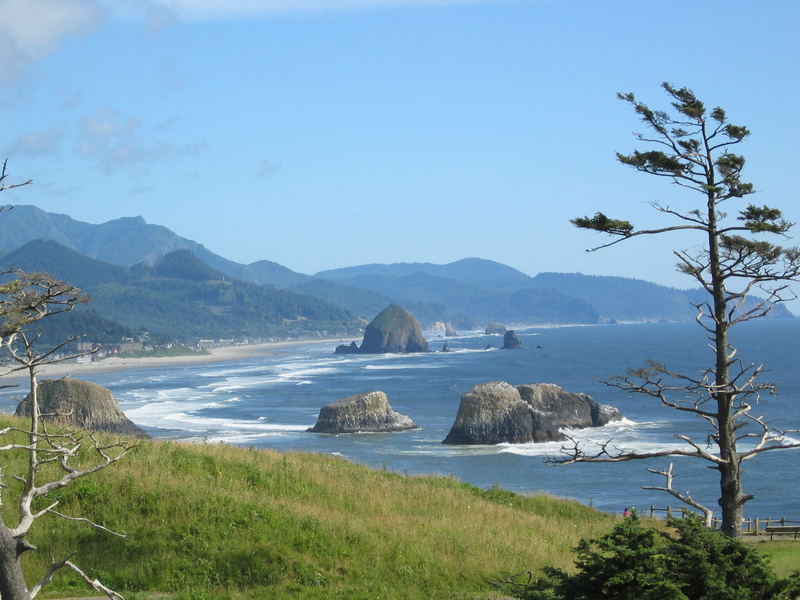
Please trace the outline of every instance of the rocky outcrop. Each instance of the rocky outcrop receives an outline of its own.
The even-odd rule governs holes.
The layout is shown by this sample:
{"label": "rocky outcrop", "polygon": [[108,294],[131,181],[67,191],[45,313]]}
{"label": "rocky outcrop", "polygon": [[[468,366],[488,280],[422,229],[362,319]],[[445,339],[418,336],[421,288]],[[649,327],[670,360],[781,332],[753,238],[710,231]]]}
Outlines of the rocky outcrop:
{"label": "rocky outcrop", "polygon": [[392,304],[382,311],[366,327],[362,344],[359,349],[359,353],[403,353],[428,352],[428,344],[423,335],[419,324],[412,314],[398,305]]}
{"label": "rocky outcrop", "polygon": [[370,432],[395,432],[418,428],[416,424],[408,417],[392,410],[388,402],[387,394],[380,391],[373,391],[352,396],[325,406],[320,410],[318,419],[314,427],[308,429],[309,432],[338,434],[343,433]]}
{"label": "rocky outcrop", "polygon": [[462,397],[455,421],[443,443],[448,444],[485,444],[557,441],[566,439],[560,428],[580,428],[601,426],[621,418],[619,411],[611,406],[598,404],[586,394],[566,392],[557,385],[544,383],[513,386],[505,382],[491,382],[477,385]]}
{"label": "rocky outcrop", "polygon": [[485,329],[485,335],[494,335],[496,334],[500,335],[504,335],[507,331],[505,326],[500,323],[492,322],[493,323],[488,323]]}
{"label": "rocky outcrop", "polygon": [[359,352],[359,348],[357,344],[353,341],[350,345],[342,344],[337,346],[334,352],[336,354],[354,354]]}
{"label": "rocky outcrop", "polygon": [[558,428],[583,428],[604,426],[610,422],[619,420],[623,417],[614,406],[599,404],[586,394],[567,392],[555,384],[545,383],[537,384],[527,384],[516,386],[522,400],[526,402],[531,409],[534,423],[534,441],[558,441],[566,439]]}
{"label": "rocky outcrop", "polygon": [[523,347],[519,338],[514,330],[509,330],[504,334],[503,349],[518,349]]}
{"label": "rocky outcrop", "polygon": [[452,352],[452,350],[449,345],[449,343],[445,342],[442,347],[441,351],[444,352]]}
{"label": "rocky outcrop", "polygon": [[[65,426],[139,437],[149,436],[125,416],[110,390],[97,384],[77,379],[66,378],[57,380],[43,380],[37,385],[39,409],[43,422],[56,423]],[[18,405],[15,415],[30,417],[30,394]]]}
{"label": "rocky outcrop", "polygon": [[447,337],[454,337],[458,336],[458,334],[453,324],[449,322],[448,321],[445,325],[445,331],[444,335]]}

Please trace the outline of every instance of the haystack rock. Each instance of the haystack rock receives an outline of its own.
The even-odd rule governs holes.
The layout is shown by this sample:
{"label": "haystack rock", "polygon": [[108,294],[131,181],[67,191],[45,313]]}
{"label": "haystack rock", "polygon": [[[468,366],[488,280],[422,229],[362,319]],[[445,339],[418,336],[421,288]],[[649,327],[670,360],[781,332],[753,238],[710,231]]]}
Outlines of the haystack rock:
{"label": "haystack rock", "polygon": [[458,336],[458,334],[453,324],[449,322],[445,324],[445,334],[443,334],[447,337],[454,337]]}
{"label": "haystack rock", "polygon": [[386,394],[380,391],[373,391],[352,396],[325,406],[320,410],[318,419],[314,427],[308,429],[309,432],[338,434],[343,433],[370,432],[395,432],[418,428],[416,424],[408,417],[392,410]]}
{"label": "haystack rock", "polygon": [[[55,423],[65,426],[139,437],[150,437],[125,416],[110,390],[97,384],[73,378],[66,378],[55,380],[42,380],[38,386],[38,395],[39,411],[44,422]],[[15,415],[30,417],[30,394],[18,405]]]}
{"label": "haystack rock", "polygon": [[412,314],[398,305],[392,304],[377,315],[365,329],[363,341],[359,349],[359,353],[405,353],[428,352],[428,344],[422,333],[421,327]]}
{"label": "haystack rock", "polygon": [[504,335],[507,331],[505,326],[500,323],[492,322],[487,325],[485,329],[485,335],[496,335],[494,334]]}
{"label": "haystack rock", "polygon": [[598,404],[585,394],[567,392],[555,384],[542,383],[513,386],[505,382],[492,382],[477,385],[463,396],[455,421],[443,444],[488,444],[557,441],[566,439],[560,428],[580,428],[601,426],[621,418],[619,411],[614,407]]}
{"label": "haystack rock", "polygon": [[514,330],[508,330],[504,335],[503,349],[518,349],[523,347],[519,338]]}

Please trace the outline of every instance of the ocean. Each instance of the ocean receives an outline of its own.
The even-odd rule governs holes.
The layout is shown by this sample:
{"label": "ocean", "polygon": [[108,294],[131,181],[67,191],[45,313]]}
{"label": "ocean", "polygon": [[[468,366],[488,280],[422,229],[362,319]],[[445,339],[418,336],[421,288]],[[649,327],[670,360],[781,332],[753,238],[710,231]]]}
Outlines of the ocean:
{"label": "ocean", "polygon": [[[85,378],[112,389],[127,416],[155,437],[329,454],[374,467],[405,473],[452,476],[484,488],[495,484],[520,493],[546,493],[574,499],[607,511],[620,512],[628,505],[647,512],[650,506],[680,505],[675,499],[662,492],[641,489],[642,485],[662,485],[662,479],[647,472],[646,467],[665,468],[670,458],[609,464],[551,465],[545,459],[559,456],[561,443],[502,444],[495,446],[446,446],[441,444],[454,420],[462,393],[481,382],[504,381],[514,384],[543,382],[554,383],[569,391],[588,393],[598,402],[617,406],[626,418],[605,427],[572,432],[582,443],[613,441],[617,446],[645,451],[681,446],[673,435],[680,432],[704,443],[708,432],[701,420],[661,406],[656,400],[610,388],[602,382],[653,359],[675,370],[695,375],[714,360],[703,332],[694,323],[654,323],[623,325],[534,327],[517,330],[524,347],[518,350],[501,350],[502,338],[471,331],[451,339],[428,335],[431,348],[438,351],[446,340],[454,352],[405,355],[333,355],[336,343],[313,342],[281,349],[268,356],[219,363],[139,369],[92,375]],[[741,348],[738,357],[746,364],[759,360],[770,370],[763,379],[777,384],[778,395],[764,397],[754,410],[783,430],[800,429],[800,371],[797,367],[800,319],[773,319],[742,324],[734,330],[732,341]],[[744,491],[756,495],[745,508],[746,516],[800,518],[800,455],[800,449],[766,452],[746,464]],[[330,435],[308,433],[323,405],[371,389],[385,391],[394,410],[410,416],[421,428],[403,433]],[[676,488],[715,508],[718,495],[717,475],[704,460],[673,457]],[[13,410],[15,390],[1,391],[0,409]],[[800,439],[800,434],[789,433],[789,439]]]}

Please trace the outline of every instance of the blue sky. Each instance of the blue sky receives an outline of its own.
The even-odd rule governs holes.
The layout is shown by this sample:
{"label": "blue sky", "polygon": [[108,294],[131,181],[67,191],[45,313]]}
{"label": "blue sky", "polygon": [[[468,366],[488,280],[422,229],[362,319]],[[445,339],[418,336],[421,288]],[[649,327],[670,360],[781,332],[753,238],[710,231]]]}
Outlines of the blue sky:
{"label": "blue sky", "polygon": [[800,129],[795,110],[800,103],[799,44],[800,3],[793,0],[760,2],[675,0],[669,3],[585,0],[412,0],[0,0],[0,148],[15,178],[34,178],[35,185],[3,193],[2,203],[30,204],[94,223],[126,216],[143,216],[236,261],[273,260],[304,273],[368,262],[428,261],[442,263],[473,255],[501,261],[528,273],[560,271],[623,275],[684,287],[691,283],[674,271],[670,247],[689,248],[700,241],[687,237],[637,239],[591,255],[583,251],[604,238],[572,228],[568,219],[601,210],[645,226],[663,223],[647,204],[654,200],[680,208],[696,206],[692,194],[627,169],[615,162],[614,151],[632,151],[639,122],[615,93],[631,90],[655,107],[666,107],[661,81],[690,87],[710,106],[724,106],[732,121],[748,125],[754,134],[740,149],[749,159],[745,174],[760,192],[754,202],[779,206],[793,222],[800,220],[795,181],[794,148]]}

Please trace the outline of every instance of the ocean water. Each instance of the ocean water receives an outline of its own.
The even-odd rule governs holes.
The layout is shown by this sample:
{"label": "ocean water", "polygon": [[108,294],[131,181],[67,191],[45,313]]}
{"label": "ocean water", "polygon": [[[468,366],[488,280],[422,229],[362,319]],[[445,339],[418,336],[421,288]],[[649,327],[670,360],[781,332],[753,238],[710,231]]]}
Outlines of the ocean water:
{"label": "ocean water", "polygon": [[[681,432],[703,442],[708,432],[699,418],[662,407],[655,400],[610,388],[602,382],[654,358],[675,370],[696,374],[714,358],[701,329],[693,323],[647,324],[517,329],[524,349],[501,351],[502,338],[474,332],[446,339],[454,352],[407,355],[332,355],[336,343],[310,343],[283,349],[269,356],[211,364],[142,369],[86,376],[91,380],[112,389],[126,414],[153,436],[337,455],[366,465],[408,473],[453,476],[484,488],[494,484],[523,493],[542,492],[572,498],[608,511],[621,511],[624,507],[677,506],[678,502],[662,492],[642,490],[641,485],[662,485],[662,479],[647,472],[645,467],[666,468],[670,458],[612,464],[550,465],[544,459],[559,456],[561,443],[505,444],[494,446],[446,446],[441,444],[456,415],[461,395],[478,383],[501,380],[516,383],[554,382],[569,391],[588,393],[597,401],[619,407],[626,419],[600,428],[572,432],[583,443],[612,441],[621,447],[646,451],[682,446],[673,436]],[[760,361],[770,370],[763,379],[778,385],[778,395],[764,397],[754,411],[765,415],[783,430],[800,429],[799,319],[756,321],[738,326],[733,338],[743,362]],[[768,452],[746,464],[745,492],[757,495],[746,507],[747,516],[800,518],[800,449]],[[308,433],[323,405],[371,389],[387,392],[392,408],[413,418],[421,429],[402,433],[330,435]],[[704,460],[673,457],[677,488],[716,508],[717,479]],[[12,411],[14,390],[2,391],[0,408]],[[428,337],[433,350],[441,348],[444,338]],[[789,433],[790,439],[800,439],[800,434]]]}

